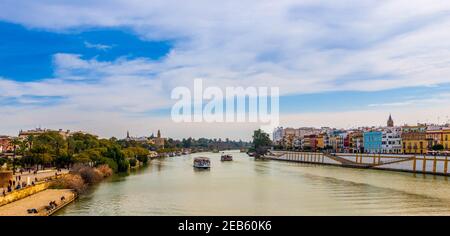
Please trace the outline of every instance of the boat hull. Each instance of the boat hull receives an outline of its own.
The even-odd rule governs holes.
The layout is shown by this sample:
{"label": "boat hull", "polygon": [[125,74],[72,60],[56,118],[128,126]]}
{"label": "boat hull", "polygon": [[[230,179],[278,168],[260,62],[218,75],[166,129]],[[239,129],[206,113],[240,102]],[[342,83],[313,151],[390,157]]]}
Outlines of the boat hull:
{"label": "boat hull", "polygon": [[233,161],[233,157],[231,156],[222,156],[221,159],[221,161]]}
{"label": "boat hull", "polygon": [[203,169],[209,169],[210,167],[211,166],[197,165],[193,165],[194,168]]}

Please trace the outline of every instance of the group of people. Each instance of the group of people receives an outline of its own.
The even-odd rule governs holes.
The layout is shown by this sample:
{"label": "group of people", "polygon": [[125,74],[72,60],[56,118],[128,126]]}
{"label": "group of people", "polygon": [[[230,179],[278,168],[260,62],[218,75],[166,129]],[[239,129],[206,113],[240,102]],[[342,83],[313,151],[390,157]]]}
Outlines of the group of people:
{"label": "group of people", "polygon": [[[14,180],[10,180],[8,181],[8,185],[6,189],[4,187],[2,192],[3,196],[6,196],[6,194],[12,192],[12,191],[21,189],[27,187],[28,185],[27,181],[22,181],[22,177],[19,175],[20,176],[15,176],[15,178]],[[31,182],[31,186],[35,186],[35,183],[39,180],[35,177],[34,181]]]}
{"label": "group of people", "polygon": [[[28,186],[34,186],[38,182],[38,178],[36,176],[31,182],[28,180],[23,180],[22,176],[24,172],[28,172],[28,174],[34,174],[35,176],[39,172],[35,169],[21,169],[17,172],[21,174],[15,175],[14,174],[14,179],[9,180],[8,183],[7,187],[3,186],[3,189],[0,185],[0,190],[3,195],[4,196],[5,196],[9,193],[15,190],[18,190],[24,188]],[[54,178],[58,178],[61,175],[62,169],[58,168],[54,174]],[[41,179],[42,180],[47,181],[49,177],[52,180],[52,176]]]}

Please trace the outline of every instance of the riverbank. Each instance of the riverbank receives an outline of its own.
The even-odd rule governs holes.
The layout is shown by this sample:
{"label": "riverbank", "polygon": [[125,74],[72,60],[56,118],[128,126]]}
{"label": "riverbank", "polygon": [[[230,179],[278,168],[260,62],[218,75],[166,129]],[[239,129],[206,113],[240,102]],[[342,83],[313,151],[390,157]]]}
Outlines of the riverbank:
{"label": "riverbank", "polygon": [[[103,165],[94,168],[86,165],[74,165],[70,172],[59,174],[54,176],[46,177],[43,181],[35,183],[0,196],[0,216],[46,216],[51,215],[71,202],[80,194],[92,185],[97,184],[114,173],[108,165]],[[29,213],[28,210],[33,210],[35,213]]]}
{"label": "riverbank", "polygon": [[[74,201],[77,196],[75,192],[69,189],[47,189],[42,191],[21,199],[5,205],[0,207],[0,216],[49,216],[73,201]],[[46,210],[46,208],[53,200],[56,204],[54,208]],[[28,209],[36,209],[38,213],[28,213]]]}

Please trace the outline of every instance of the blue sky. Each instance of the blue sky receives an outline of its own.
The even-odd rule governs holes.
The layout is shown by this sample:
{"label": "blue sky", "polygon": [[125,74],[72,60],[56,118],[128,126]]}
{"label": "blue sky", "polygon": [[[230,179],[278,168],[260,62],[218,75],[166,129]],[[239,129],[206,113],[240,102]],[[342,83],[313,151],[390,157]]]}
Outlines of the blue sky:
{"label": "blue sky", "polygon": [[280,88],[281,126],[317,126],[352,127],[356,125],[382,125],[390,112],[399,123],[445,121],[449,115],[450,61],[449,4],[441,1],[374,1],[370,0],[337,2],[333,1],[229,1],[222,3],[195,1],[189,4],[169,1],[57,1],[45,0],[36,2],[2,0],[0,4],[0,105],[3,111],[0,117],[0,133],[15,134],[20,130],[39,126],[87,131],[106,136],[122,136],[128,130],[137,135],[144,135],[161,128],[174,137],[196,136],[246,138],[258,124],[216,124],[176,125],[171,122],[169,114],[174,101],[170,99],[170,91],[177,86],[191,86],[194,78],[203,78],[209,86],[271,86]]}
{"label": "blue sky", "polygon": [[113,60],[119,57],[125,57],[132,59],[143,57],[154,59],[158,59],[167,54],[171,46],[171,41],[145,41],[141,40],[129,30],[122,28],[90,28],[86,29],[70,30],[66,32],[54,32],[37,29],[29,29],[21,25],[5,22],[0,22],[0,53],[0,76],[19,81],[26,81],[39,80],[45,78],[50,78],[54,76],[54,69],[52,65],[53,55],[59,53],[80,54],[84,58],[96,58],[100,61],[108,61]]}

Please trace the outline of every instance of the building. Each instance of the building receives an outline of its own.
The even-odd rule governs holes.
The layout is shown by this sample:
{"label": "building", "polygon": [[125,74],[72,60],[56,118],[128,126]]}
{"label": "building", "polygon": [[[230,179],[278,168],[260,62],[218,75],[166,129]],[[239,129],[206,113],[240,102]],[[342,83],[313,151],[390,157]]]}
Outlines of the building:
{"label": "building", "polygon": [[[272,140],[275,145],[281,146],[285,149],[296,149],[298,150],[303,148],[305,142],[304,138],[308,135],[315,135],[317,136],[321,130],[310,127],[294,128],[289,128],[277,127],[272,134]],[[306,147],[310,148],[309,140],[306,141]]]}
{"label": "building", "polygon": [[351,132],[346,132],[342,134],[340,135],[342,135],[342,139],[343,143],[342,144],[343,148],[343,152],[347,152],[346,153],[350,152],[350,146],[351,142],[350,137]]}
{"label": "building", "polygon": [[442,127],[432,126],[428,126],[430,127],[427,127],[426,135],[426,139],[428,142],[428,150],[432,150],[433,148],[434,147],[438,145],[443,145],[444,147],[444,133]]}
{"label": "building", "polygon": [[293,149],[298,150],[302,149],[303,143],[302,145],[303,139],[302,137],[295,136],[297,137],[294,137],[293,144]]}
{"label": "building", "polygon": [[165,138],[163,138],[162,139],[160,130],[158,130],[156,138],[153,134],[149,137],[144,137],[146,136],[140,137],[134,137],[130,136],[130,134],[127,130],[127,135],[125,139],[127,141],[134,141],[140,143],[144,143],[156,146],[156,148],[164,148],[165,142]]}
{"label": "building", "polygon": [[365,153],[381,153],[382,151],[382,137],[383,135],[381,131],[375,130],[371,130],[373,131],[368,131],[363,133],[364,149]]}
{"label": "building", "polygon": [[324,150],[326,146],[325,144],[325,140],[326,134],[322,133],[318,135],[317,136],[317,145],[316,145],[318,150]]}
{"label": "building", "polygon": [[272,136],[272,140],[275,145],[281,145],[282,140],[284,135],[284,131],[283,127],[278,127],[274,129]]}
{"label": "building", "polygon": [[0,136],[0,153],[8,152],[12,152],[14,148],[12,144],[11,145],[12,138],[9,136]]}
{"label": "building", "polygon": [[400,128],[396,128],[390,127],[392,128],[387,128],[382,131],[382,153],[391,154],[401,154],[402,152],[402,143],[401,130]]}
{"label": "building", "polygon": [[341,152],[340,142],[341,136],[337,135],[333,135],[329,137],[329,145],[331,148],[333,152]]}
{"label": "building", "polygon": [[160,130],[158,130],[157,135],[157,137],[155,138],[153,138],[154,143],[156,147],[160,148],[164,148],[165,142],[165,138],[162,138]]}
{"label": "building", "polygon": [[283,130],[283,134],[282,145],[283,147],[288,149],[292,149],[294,146],[295,141],[300,137],[298,129],[290,128],[286,128]]}
{"label": "building", "polygon": [[427,126],[422,124],[419,124],[415,126],[403,126],[402,128],[402,132],[401,136],[402,140],[402,152],[405,154],[427,154],[428,142],[426,138],[426,134]]}
{"label": "building", "polygon": [[442,150],[438,150],[441,151],[449,151],[450,145],[450,127],[442,126],[428,126],[427,129],[426,134],[426,138],[428,142],[428,150],[432,150],[436,147],[440,145],[442,145]]}
{"label": "building", "polygon": [[125,139],[127,141],[132,141],[140,143],[149,143],[149,139],[146,137],[136,137],[130,136],[129,130],[128,132],[127,130],[127,135]]}
{"label": "building", "polygon": [[442,136],[443,138],[442,140],[442,144],[444,148],[445,151],[450,151],[450,128],[448,127],[444,128],[443,127],[442,134],[443,132]]}
{"label": "building", "polygon": [[36,128],[38,129],[24,131],[20,130],[18,138],[22,140],[28,137],[29,136],[41,135],[50,132],[56,132],[58,133],[65,139],[71,135],[70,130],[63,131],[62,129],[56,130],[46,129]]}
{"label": "building", "polygon": [[363,153],[364,151],[364,139],[363,132],[358,130],[359,131],[355,131],[349,134],[350,143],[349,152],[354,153]]}
{"label": "building", "polygon": [[394,127],[394,122],[390,114],[387,122],[387,127]]}
{"label": "building", "polygon": [[317,135],[313,134],[309,134],[311,135],[305,135],[303,139],[302,148],[303,150],[312,151],[316,151],[317,149]]}

